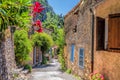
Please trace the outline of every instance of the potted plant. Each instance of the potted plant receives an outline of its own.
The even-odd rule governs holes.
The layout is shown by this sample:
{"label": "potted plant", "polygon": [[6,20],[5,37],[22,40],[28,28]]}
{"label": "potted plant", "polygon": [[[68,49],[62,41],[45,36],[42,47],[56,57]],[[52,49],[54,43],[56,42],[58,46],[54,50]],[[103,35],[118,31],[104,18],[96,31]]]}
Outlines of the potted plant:
{"label": "potted plant", "polygon": [[91,73],[90,76],[90,80],[104,80],[104,76],[102,74],[95,72],[93,73]]}

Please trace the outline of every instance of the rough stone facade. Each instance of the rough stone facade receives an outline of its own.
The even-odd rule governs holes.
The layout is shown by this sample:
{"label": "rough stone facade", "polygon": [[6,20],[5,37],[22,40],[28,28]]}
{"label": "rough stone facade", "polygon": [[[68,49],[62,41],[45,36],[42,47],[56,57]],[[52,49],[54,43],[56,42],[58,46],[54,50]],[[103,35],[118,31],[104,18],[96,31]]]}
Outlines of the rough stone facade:
{"label": "rough stone facade", "polygon": [[[65,37],[66,45],[64,49],[65,60],[66,62],[67,68],[71,69],[73,74],[79,75],[82,78],[86,80],[88,80],[88,77],[91,71],[91,56],[90,58],[91,54],[91,14],[89,8],[85,8],[85,7],[81,1],[74,9],[65,16],[65,34],[66,32]],[[80,48],[84,48],[84,55],[85,53],[84,60],[84,68],[81,68],[79,65],[79,52]],[[74,44],[75,46],[74,61],[75,62],[71,62],[70,60],[71,52],[71,45]],[[77,26],[77,30],[78,31],[74,32],[73,31],[75,27],[76,26]]]}
{"label": "rough stone facade", "polygon": [[[95,33],[94,42],[95,43],[94,48],[94,71],[98,71],[99,72],[105,76],[105,80],[120,80],[120,53],[116,52],[106,51],[108,50],[102,50],[100,51],[96,50],[96,27],[97,27],[95,23],[95,31],[94,29]],[[97,17],[101,17],[105,19],[106,23],[105,21],[106,26],[105,27],[107,27],[108,26],[109,28],[108,24],[109,14],[113,14],[120,13],[120,1],[118,0],[106,0],[104,1],[95,7],[95,18]],[[105,31],[107,31],[106,28],[105,29]],[[119,26],[120,28],[120,25]]]}
{"label": "rough stone facade", "polygon": [[13,74],[15,67],[16,69],[15,58],[14,51],[14,47],[13,43],[11,39],[11,34],[9,29],[8,28],[5,32],[5,37],[4,35],[5,39],[3,40],[2,41],[0,47],[0,80],[13,80]]}
{"label": "rough stone facade", "polygon": [[[66,44],[64,48],[64,53],[65,63],[67,67],[67,68],[71,69],[73,74],[78,75],[85,80],[89,80],[89,76],[92,71],[92,66],[93,64],[93,72],[97,72],[96,71],[104,75],[105,76],[105,80],[119,80],[120,72],[120,54],[115,52],[104,51],[97,51],[96,48],[96,17],[100,17],[105,18],[106,22],[108,19],[108,15],[111,14],[120,13],[120,1],[118,0],[81,0],[81,2],[76,6],[66,15],[64,19],[65,39]],[[80,48],[84,48],[84,68],[81,68],[79,65],[79,50]],[[75,47],[74,50],[74,59],[73,63],[70,59],[71,55],[71,46],[73,43]],[[93,23],[92,17],[92,13],[90,9],[92,9],[94,16],[94,21]],[[94,34],[94,39],[93,37],[94,44],[92,44],[92,34]],[[94,54],[92,57],[92,46],[93,46]],[[76,25],[77,26],[77,30],[75,33],[74,31]],[[92,27],[94,22],[94,31],[92,31]],[[94,62],[92,63],[92,58],[94,59]],[[87,2],[84,2],[85,1]]]}

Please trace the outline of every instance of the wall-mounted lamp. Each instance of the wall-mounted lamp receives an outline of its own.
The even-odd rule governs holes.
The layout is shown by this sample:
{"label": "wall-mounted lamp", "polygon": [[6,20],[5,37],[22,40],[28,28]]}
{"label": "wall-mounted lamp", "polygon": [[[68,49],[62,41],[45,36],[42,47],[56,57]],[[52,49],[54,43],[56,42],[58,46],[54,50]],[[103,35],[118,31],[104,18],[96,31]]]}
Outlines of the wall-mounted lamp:
{"label": "wall-mounted lamp", "polygon": [[15,26],[11,26],[10,29],[11,33],[14,33],[16,29],[16,27]]}

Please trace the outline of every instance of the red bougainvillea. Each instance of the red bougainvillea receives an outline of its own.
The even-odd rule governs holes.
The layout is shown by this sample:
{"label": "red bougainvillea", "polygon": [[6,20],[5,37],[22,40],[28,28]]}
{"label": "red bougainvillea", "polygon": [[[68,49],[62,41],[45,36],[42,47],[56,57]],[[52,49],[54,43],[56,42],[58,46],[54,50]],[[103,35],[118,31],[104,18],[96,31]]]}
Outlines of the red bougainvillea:
{"label": "red bougainvillea", "polygon": [[[44,9],[40,3],[39,2],[35,2],[32,6],[32,14],[30,14],[34,17],[32,18],[36,18],[36,14],[39,13],[41,13]],[[35,20],[33,24],[34,28],[36,28],[36,30],[36,31],[40,33],[40,32],[44,31],[42,29],[42,22],[40,20],[36,20],[36,22]],[[34,30],[35,30],[35,29],[34,29]]]}
{"label": "red bougainvillea", "polygon": [[37,26],[42,27],[42,22],[40,20],[36,20],[33,25]]}
{"label": "red bougainvillea", "polygon": [[35,16],[36,16],[36,13],[41,13],[44,9],[40,3],[39,2],[35,2],[32,6],[31,9],[32,7],[32,15]]}
{"label": "red bougainvillea", "polygon": [[40,29],[36,31],[39,33],[43,32],[43,29],[41,27]]}
{"label": "red bougainvillea", "polygon": [[42,32],[43,31],[42,28],[42,22],[40,20],[36,20],[34,24],[33,23],[34,27],[34,31],[35,30],[38,32]]}
{"label": "red bougainvillea", "polygon": [[42,12],[44,9],[40,3],[39,2],[35,2],[35,3],[33,7],[33,12],[38,13]]}

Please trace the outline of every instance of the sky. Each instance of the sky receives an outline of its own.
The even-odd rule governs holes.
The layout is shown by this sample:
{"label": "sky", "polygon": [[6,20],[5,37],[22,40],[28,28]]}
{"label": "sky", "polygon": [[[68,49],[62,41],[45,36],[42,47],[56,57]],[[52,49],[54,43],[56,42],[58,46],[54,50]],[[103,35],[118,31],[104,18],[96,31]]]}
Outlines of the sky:
{"label": "sky", "polygon": [[48,0],[48,3],[52,6],[54,11],[55,11],[56,14],[60,14],[65,15],[76,5],[77,5],[77,3],[81,0]]}

